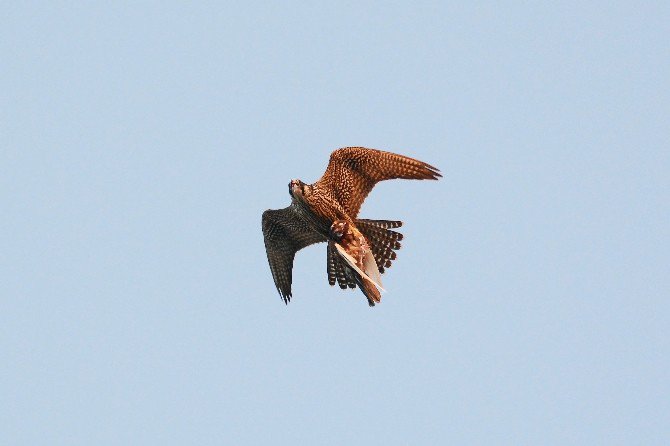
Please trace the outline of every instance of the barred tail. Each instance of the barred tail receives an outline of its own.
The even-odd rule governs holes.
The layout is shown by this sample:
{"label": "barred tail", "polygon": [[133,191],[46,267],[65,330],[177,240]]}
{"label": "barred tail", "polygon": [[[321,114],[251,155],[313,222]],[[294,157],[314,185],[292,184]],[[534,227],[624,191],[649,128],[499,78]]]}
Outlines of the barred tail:
{"label": "barred tail", "polygon": [[384,273],[385,269],[390,267],[392,263],[397,257],[395,251],[401,248],[400,242],[403,238],[403,235],[397,231],[393,231],[392,228],[398,228],[402,226],[402,221],[376,220],[358,219],[355,223],[357,228],[363,233],[370,243],[372,251],[380,273]]}
{"label": "barred tail", "polygon": [[356,288],[356,283],[355,276],[350,268],[347,268],[344,261],[340,257],[333,241],[329,241],[327,249],[327,258],[328,262],[327,267],[327,272],[329,284],[332,286],[337,282],[341,289]]}

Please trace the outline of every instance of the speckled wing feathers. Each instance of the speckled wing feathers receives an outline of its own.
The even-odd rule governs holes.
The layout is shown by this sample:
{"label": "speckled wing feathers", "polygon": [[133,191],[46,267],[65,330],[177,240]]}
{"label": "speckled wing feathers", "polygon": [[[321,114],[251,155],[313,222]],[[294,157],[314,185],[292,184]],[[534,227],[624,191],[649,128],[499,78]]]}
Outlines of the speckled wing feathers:
{"label": "speckled wing feathers", "polygon": [[435,180],[442,176],[438,169],[426,163],[405,156],[383,151],[358,147],[348,147],[334,151],[331,155],[326,171],[316,184],[321,187],[330,189],[339,203],[343,206],[350,218],[356,217],[364,200],[377,182],[392,179],[426,179]]}

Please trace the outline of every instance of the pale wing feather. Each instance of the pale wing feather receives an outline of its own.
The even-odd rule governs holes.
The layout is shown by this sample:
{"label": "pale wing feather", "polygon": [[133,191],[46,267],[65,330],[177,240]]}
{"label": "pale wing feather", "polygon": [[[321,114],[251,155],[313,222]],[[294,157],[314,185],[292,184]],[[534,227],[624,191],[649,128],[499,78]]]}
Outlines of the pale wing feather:
{"label": "pale wing feather", "polygon": [[335,243],[335,246],[339,254],[354,271],[371,282],[382,291],[385,291],[381,283],[381,278],[373,257],[371,253],[367,253],[364,258],[364,265],[365,271],[362,270],[357,264],[356,260],[349,254],[346,251],[339,243]]}

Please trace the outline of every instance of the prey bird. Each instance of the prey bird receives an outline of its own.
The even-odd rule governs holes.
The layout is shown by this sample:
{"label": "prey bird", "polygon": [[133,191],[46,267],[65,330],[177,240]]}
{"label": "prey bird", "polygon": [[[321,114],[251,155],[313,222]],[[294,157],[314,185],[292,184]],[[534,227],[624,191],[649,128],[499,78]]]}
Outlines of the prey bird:
{"label": "prey bird", "polygon": [[363,202],[376,183],[384,180],[399,179],[437,180],[441,175],[438,169],[426,163],[398,154],[360,147],[345,147],[332,152],[326,171],[320,179],[311,185],[295,179],[288,184],[291,203],[288,207],[276,210],[266,210],[262,216],[262,227],[266,251],[271,272],[278,291],[285,304],[291,300],[292,270],[294,258],[297,251],[314,243],[327,242],[327,275],[330,286],[337,282],[341,289],[360,287],[370,306],[380,302],[381,298],[379,291],[382,287],[380,277],[396,258],[395,251],[399,249],[402,234],[393,230],[403,225],[401,221],[357,219],[358,213]]}

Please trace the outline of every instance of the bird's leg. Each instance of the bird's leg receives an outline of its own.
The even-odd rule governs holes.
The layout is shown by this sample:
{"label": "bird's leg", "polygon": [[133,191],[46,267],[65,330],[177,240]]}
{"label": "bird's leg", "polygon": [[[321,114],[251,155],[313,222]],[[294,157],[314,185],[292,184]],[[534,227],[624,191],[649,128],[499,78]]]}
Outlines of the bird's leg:
{"label": "bird's leg", "polygon": [[335,220],[332,224],[329,231],[329,235],[332,240],[339,242],[343,241],[348,232],[348,222],[341,220]]}

